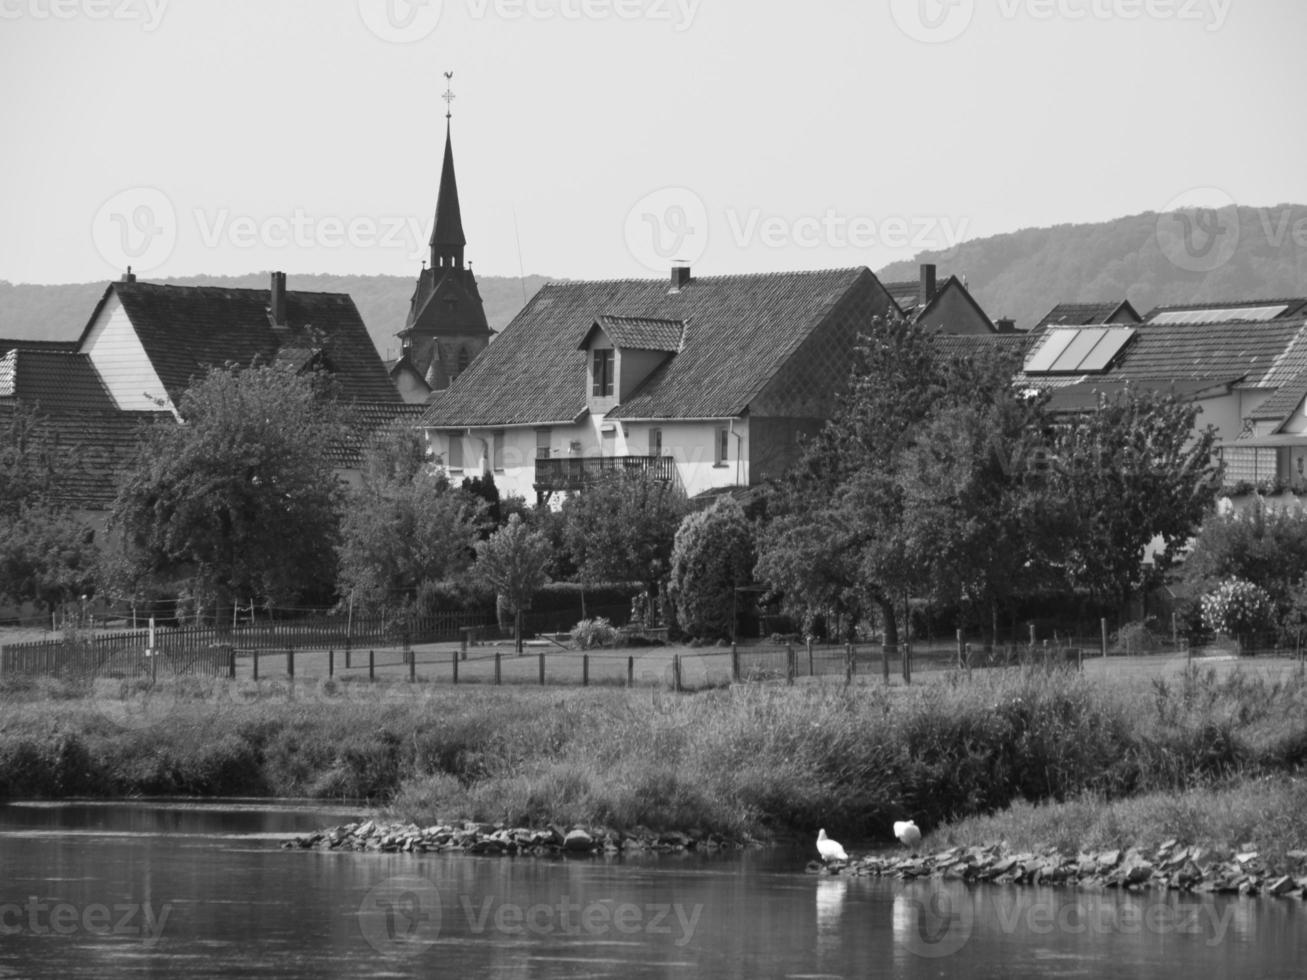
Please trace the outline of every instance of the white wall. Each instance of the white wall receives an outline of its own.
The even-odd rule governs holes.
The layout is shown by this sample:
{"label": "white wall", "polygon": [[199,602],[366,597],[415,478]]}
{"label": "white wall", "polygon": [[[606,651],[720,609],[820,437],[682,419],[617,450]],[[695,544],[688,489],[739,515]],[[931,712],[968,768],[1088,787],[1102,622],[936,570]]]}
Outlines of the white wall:
{"label": "white wall", "polygon": [[87,354],[118,407],[125,411],[176,411],[149,359],[117,295],[113,293],[105,304],[82,345],[82,352]]}

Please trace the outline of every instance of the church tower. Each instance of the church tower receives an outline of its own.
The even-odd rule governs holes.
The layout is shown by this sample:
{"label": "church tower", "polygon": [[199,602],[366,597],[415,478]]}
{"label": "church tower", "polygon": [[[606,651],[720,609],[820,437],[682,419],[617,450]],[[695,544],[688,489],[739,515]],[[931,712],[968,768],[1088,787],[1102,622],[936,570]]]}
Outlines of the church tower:
{"label": "church tower", "polygon": [[[444,390],[488,344],[492,335],[472,270],[464,264],[465,238],[455,175],[451,138],[452,90],[443,95],[447,103],[447,130],[434,225],[430,241],[430,264],[425,263],[417,281],[405,327],[399,334],[405,358],[435,392]],[[446,73],[446,80],[452,79],[452,73]]]}

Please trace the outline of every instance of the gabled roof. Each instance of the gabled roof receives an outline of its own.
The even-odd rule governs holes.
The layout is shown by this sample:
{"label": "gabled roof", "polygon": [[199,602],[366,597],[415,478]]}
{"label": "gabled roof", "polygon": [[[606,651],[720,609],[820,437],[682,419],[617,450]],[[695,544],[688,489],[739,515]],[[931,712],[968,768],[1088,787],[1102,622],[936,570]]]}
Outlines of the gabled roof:
{"label": "gabled roof", "polygon": [[115,412],[117,407],[87,355],[47,349],[30,349],[24,346],[12,350],[0,357],[0,398],[14,398],[24,403],[35,404],[45,413],[72,411]]}
{"label": "gabled roof", "polygon": [[282,349],[320,348],[335,368],[335,377],[342,400],[400,401],[353,302],[347,294],[295,291],[286,292],[287,329],[272,327],[269,318],[270,290],[160,285],[141,282],[111,282],[78,342],[83,343],[112,295],[118,296],[152,365],[174,403],[188,385],[211,367],[220,367],[228,362],[244,365],[275,360]]}
{"label": "gabled roof", "polygon": [[[1176,304],[1157,307],[1147,313],[1143,321],[1150,325],[1162,314],[1194,313],[1197,322],[1183,325],[1203,325],[1221,323],[1249,323],[1301,319],[1307,316],[1307,298],[1296,298],[1243,300],[1221,302]],[[1226,315],[1228,311],[1255,311],[1277,307],[1274,316],[1250,320],[1242,317]],[[1200,317],[1204,313],[1210,314],[1210,319]]]}
{"label": "gabled roof", "polygon": [[738,417],[814,330],[858,284],[877,284],[874,276],[866,267],[832,271],[695,278],[674,293],[664,279],[553,283],[545,285],[502,333],[451,386],[444,397],[430,407],[422,423],[431,427],[452,427],[544,424],[576,420],[587,411],[585,355],[577,349],[578,339],[610,310],[647,320],[680,321],[686,324],[682,349],[658,368],[612,416],[618,418],[708,419]]}
{"label": "gabled roof", "polygon": [[910,318],[913,322],[920,321],[929,315],[942,301],[948,291],[954,289],[959,290],[963,298],[970,306],[983,324],[991,332],[997,333],[997,329],[989,317],[974,298],[967,287],[955,276],[951,275],[938,286],[931,300],[913,314]]}
{"label": "gabled roof", "polygon": [[1123,313],[1127,316],[1129,322],[1140,323],[1142,318],[1128,300],[1115,300],[1106,302],[1090,303],[1064,303],[1056,305],[1031,331],[1037,331],[1049,326],[1087,326],[1107,324],[1115,321],[1118,316]]}
{"label": "gabled roof", "polygon": [[581,349],[588,347],[595,328],[603,330],[615,347],[649,351],[678,352],[683,343],[686,326],[685,321],[639,317],[631,317],[604,314],[598,317],[580,344]]}

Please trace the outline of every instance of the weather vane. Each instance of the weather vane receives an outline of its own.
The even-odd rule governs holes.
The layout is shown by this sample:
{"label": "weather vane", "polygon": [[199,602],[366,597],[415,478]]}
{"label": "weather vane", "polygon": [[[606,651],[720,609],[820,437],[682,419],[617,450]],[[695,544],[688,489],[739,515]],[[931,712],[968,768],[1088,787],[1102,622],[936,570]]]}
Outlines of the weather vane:
{"label": "weather vane", "polygon": [[452,90],[452,78],[454,73],[451,71],[443,73],[447,83],[447,89],[445,93],[442,97],[447,103],[447,110],[446,117],[448,121],[452,116],[452,102],[455,96]]}

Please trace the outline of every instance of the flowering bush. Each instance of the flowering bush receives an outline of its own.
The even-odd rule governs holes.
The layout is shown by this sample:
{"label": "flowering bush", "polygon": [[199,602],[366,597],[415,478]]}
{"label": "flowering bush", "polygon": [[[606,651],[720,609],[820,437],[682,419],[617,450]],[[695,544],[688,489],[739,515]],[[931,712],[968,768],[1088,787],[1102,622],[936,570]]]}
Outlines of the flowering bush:
{"label": "flowering bush", "polygon": [[1224,581],[1213,591],[1203,596],[1201,600],[1203,623],[1210,630],[1235,636],[1244,635],[1268,629],[1272,623],[1273,609],[1270,597],[1266,591],[1249,581],[1233,578]]}
{"label": "flowering bush", "polygon": [[620,633],[607,618],[599,617],[580,621],[572,628],[570,635],[573,646],[583,650],[616,646]]}

